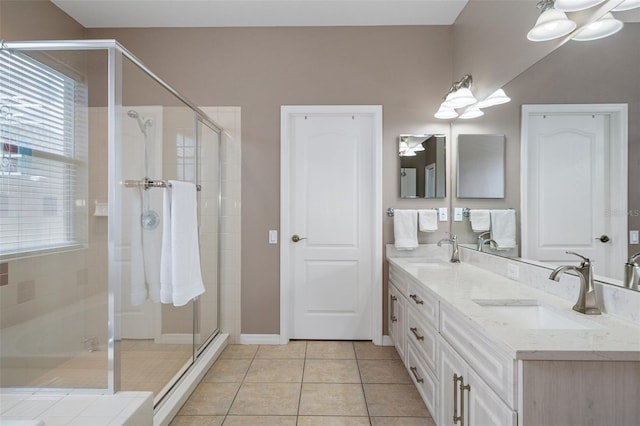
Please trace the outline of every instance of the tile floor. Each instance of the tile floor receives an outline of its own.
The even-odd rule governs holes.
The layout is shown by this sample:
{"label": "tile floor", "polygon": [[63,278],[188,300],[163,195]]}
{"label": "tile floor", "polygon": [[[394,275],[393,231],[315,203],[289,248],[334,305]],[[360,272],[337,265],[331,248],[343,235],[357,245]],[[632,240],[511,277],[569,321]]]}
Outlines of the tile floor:
{"label": "tile floor", "polygon": [[436,426],[394,348],[375,346],[370,342],[291,341],[288,345],[276,346],[250,345],[231,345],[226,348],[173,420],[171,426],[200,425],[302,425],[307,426],[326,425],[337,426],[382,425],[407,426],[421,425]]}

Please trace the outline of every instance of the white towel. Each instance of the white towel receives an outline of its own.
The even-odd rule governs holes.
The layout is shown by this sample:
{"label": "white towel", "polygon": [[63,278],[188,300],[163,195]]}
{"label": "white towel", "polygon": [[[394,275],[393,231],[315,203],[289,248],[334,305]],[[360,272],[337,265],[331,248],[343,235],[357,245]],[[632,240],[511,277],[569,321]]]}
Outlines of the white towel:
{"label": "white towel", "polygon": [[437,231],[438,227],[438,214],[437,210],[431,209],[427,210],[418,210],[418,217],[419,231],[424,232],[432,232]]}
{"label": "white towel", "polygon": [[490,216],[490,210],[480,210],[474,209],[470,210],[469,221],[470,219],[471,227],[473,232],[485,232],[490,230],[491,221]]}
{"label": "white towel", "polygon": [[491,210],[491,238],[496,242],[498,250],[507,250],[516,247],[516,221],[515,210],[510,209],[508,210]]}
{"label": "white towel", "polygon": [[[160,227],[150,230],[143,229],[141,223],[141,215],[144,208],[143,201],[142,189],[132,191],[133,197],[131,210],[132,214],[129,234],[131,238],[131,252],[130,256],[131,266],[131,290],[130,299],[133,306],[141,305],[148,299],[154,302],[160,302],[160,245],[161,231]],[[153,205],[160,205],[151,197],[145,193],[148,198],[147,203],[147,209],[153,210]]]}
{"label": "white towel", "polygon": [[176,181],[169,181],[169,186],[164,190],[163,211],[164,224],[163,229],[161,264],[161,302],[166,303],[172,303],[176,306],[183,306],[196,297],[203,294],[205,290],[201,274],[197,222],[197,207],[196,186],[191,183]]}
{"label": "white towel", "polygon": [[417,230],[417,210],[400,210],[396,209],[394,212],[394,243],[397,250],[412,250],[418,247]]}

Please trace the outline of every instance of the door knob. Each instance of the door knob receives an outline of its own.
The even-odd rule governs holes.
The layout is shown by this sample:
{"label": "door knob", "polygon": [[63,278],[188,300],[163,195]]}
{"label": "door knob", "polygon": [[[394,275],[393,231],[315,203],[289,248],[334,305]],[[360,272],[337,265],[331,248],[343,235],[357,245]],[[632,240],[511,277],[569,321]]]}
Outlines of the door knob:
{"label": "door knob", "polygon": [[307,237],[301,237],[296,234],[294,234],[291,238],[291,240],[295,243],[296,243],[302,240],[307,239]]}
{"label": "door knob", "polygon": [[610,241],[610,238],[606,235],[604,234],[599,237],[598,237],[594,239],[599,240],[603,243],[606,243]]}

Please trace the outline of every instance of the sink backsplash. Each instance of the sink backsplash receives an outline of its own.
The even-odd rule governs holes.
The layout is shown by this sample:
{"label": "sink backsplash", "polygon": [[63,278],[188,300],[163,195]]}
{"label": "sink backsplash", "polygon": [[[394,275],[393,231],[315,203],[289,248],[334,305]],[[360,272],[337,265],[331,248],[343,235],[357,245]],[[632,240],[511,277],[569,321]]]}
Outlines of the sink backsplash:
{"label": "sink backsplash", "polygon": [[[460,252],[461,262],[481,268],[521,283],[557,296],[572,302],[576,301],[579,291],[579,277],[565,274],[558,283],[549,279],[551,269],[485,253],[479,252],[473,249],[460,246]],[[619,287],[600,283],[596,281],[594,284],[598,300],[603,312],[635,323],[640,324],[640,292],[632,291]],[[417,257],[436,258],[447,262],[450,258],[451,246],[438,247],[434,244],[422,244],[414,250],[408,251],[398,251],[392,244],[388,244],[386,248],[387,257]]]}

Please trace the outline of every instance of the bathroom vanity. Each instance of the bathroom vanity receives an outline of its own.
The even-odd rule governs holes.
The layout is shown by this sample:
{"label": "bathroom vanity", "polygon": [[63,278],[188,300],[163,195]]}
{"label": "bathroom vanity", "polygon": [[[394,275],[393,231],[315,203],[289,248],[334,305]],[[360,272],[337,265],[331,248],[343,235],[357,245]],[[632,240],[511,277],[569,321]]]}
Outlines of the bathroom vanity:
{"label": "bathroom vanity", "polygon": [[572,310],[572,302],[469,264],[451,264],[446,257],[388,257],[389,271],[389,333],[418,390],[438,425],[484,426],[489,425],[637,425],[640,418],[640,325],[608,315],[582,315]]}

